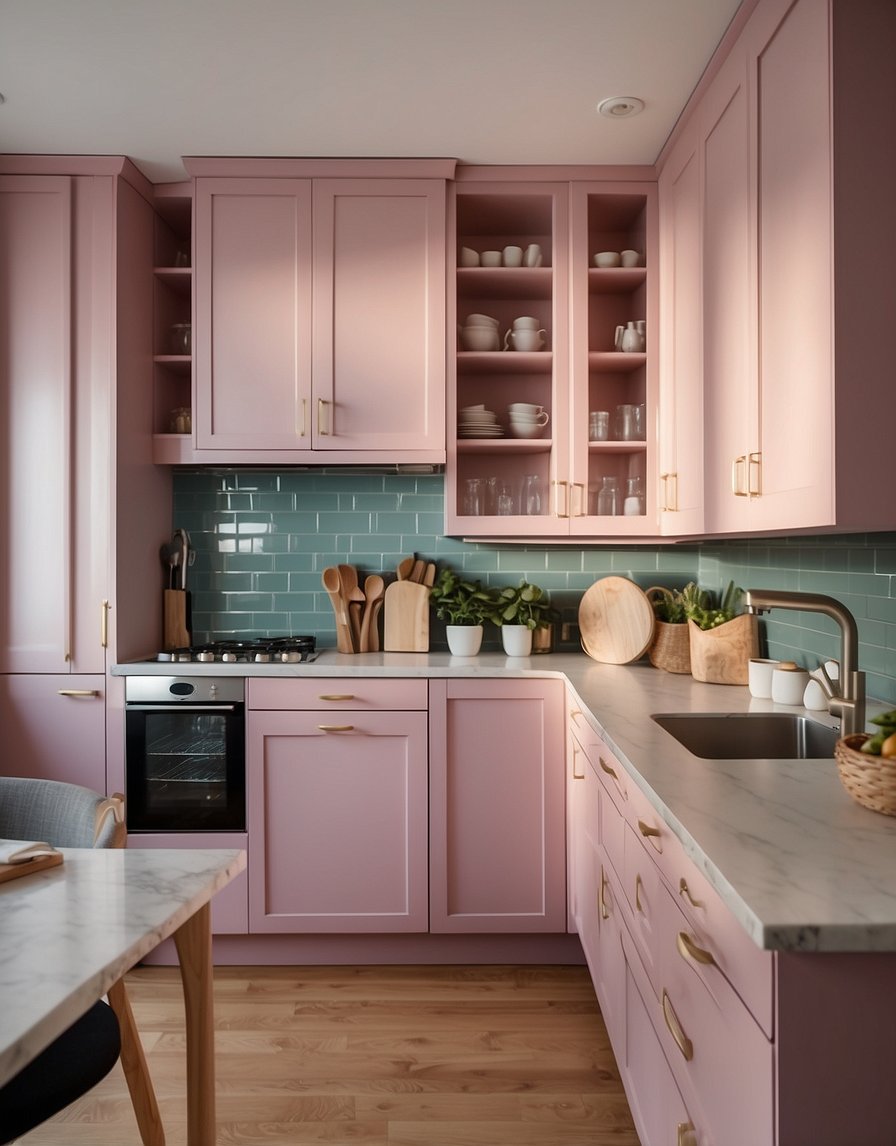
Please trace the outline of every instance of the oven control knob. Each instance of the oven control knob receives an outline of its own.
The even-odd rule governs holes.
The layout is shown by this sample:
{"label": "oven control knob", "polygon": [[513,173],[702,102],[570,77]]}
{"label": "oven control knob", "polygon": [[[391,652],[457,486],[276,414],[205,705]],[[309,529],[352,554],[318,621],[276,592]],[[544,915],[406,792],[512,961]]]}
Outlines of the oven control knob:
{"label": "oven control knob", "polygon": [[237,660],[237,655],[232,652],[224,652],[221,658],[222,662],[229,663],[235,663]]}
{"label": "oven control knob", "polygon": [[205,650],[198,653],[196,658],[198,662],[206,663],[213,662],[215,658],[214,653],[211,651]]}
{"label": "oven control knob", "polygon": [[213,700],[216,699],[218,687],[215,683],[211,683],[209,687],[209,698]]}
{"label": "oven control knob", "polygon": [[269,663],[271,660],[271,655],[266,652],[257,652],[254,657],[255,663]]}
{"label": "oven control knob", "polygon": [[296,651],[290,650],[289,651],[285,651],[280,654],[280,660],[284,663],[299,663],[301,659],[300,653]]}
{"label": "oven control knob", "polygon": [[192,659],[190,652],[176,654],[176,660],[179,662],[190,662]]}

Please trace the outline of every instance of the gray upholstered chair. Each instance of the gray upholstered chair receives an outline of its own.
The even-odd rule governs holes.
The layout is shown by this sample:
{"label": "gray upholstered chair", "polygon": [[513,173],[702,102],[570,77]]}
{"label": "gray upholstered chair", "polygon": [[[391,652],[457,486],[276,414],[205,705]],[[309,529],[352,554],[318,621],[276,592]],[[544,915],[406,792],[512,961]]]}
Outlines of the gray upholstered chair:
{"label": "gray upholstered chair", "polygon": [[[164,1134],[139,1035],[123,980],[119,980],[108,990],[108,1006],[101,1000],[32,1063],[0,1089],[0,1122],[17,1120],[15,1138],[59,1111],[105,1076],[120,1056],[144,1146],[164,1146]],[[78,785],[43,779],[0,777],[0,839],[42,840],[58,847],[105,848],[126,846],[123,796],[107,797]],[[9,1127],[0,1125],[0,1143],[11,1139],[1,1133]],[[117,1025],[109,1013],[111,1006]]]}

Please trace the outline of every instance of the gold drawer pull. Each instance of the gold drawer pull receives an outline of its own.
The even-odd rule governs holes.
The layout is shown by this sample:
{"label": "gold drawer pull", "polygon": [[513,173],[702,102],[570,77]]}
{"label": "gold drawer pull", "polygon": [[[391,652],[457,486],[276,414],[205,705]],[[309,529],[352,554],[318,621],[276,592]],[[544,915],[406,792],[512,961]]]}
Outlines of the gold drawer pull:
{"label": "gold drawer pull", "polygon": [[322,701],[345,701],[354,700],[355,698],[354,694],[322,694],[317,698]]}
{"label": "gold drawer pull", "polygon": [[693,1123],[689,1122],[678,1123],[677,1130],[676,1146],[696,1146],[695,1129]]}
{"label": "gold drawer pull", "polygon": [[697,908],[701,908],[704,906],[703,902],[694,898],[684,877],[681,877],[679,884],[679,894],[686,899],[691,906]]}
{"label": "gold drawer pull", "polygon": [[582,780],[586,778],[584,769],[580,774],[576,770],[576,762],[581,750],[574,744],[573,747],[572,774],[572,778],[575,780]]}
{"label": "gold drawer pull", "polygon": [[641,835],[650,842],[652,847],[659,853],[662,854],[662,845],[661,838],[662,834],[661,829],[649,825],[639,818],[637,822]]}
{"label": "gold drawer pull", "polygon": [[90,698],[100,696],[99,690],[66,689],[58,690],[58,695],[73,698]]}
{"label": "gold drawer pull", "polygon": [[711,952],[697,945],[691,937],[685,932],[679,932],[677,939],[678,950],[682,957],[703,965],[717,965]]}
{"label": "gold drawer pull", "polygon": [[603,920],[608,920],[610,913],[606,904],[606,896],[605,894],[607,881],[603,867],[601,864],[600,875],[600,882],[599,901],[600,915]]}
{"label": "gold drawer pull", "polygon": [[662,1006],[665,1023],[668,1029],[685,1060],[689,1062],[693,1059],[693,1044],[684,1031],[673,1008],[665,987],[662,993]]}
{"label": "gold drawer pull", "polygon": [[345,732],[354,730],[354,725],[330,725],[318,724],[318,729],[324,732]]}
{"label": "gold drawer pull", "polygon": [[621,782],[617,773],[605,760],[600,754],[598,757],[600,769],[612,777],[621,796],[625,800],[627,800],[627,792],[624,786]]}
{"label": "gold drawer pull", "polygon": [[635,888],[635,899],[636,909],[643,914],[643,908],[641,903],[640,894],[641,888],[644,886],[640,874],[636,875]]}

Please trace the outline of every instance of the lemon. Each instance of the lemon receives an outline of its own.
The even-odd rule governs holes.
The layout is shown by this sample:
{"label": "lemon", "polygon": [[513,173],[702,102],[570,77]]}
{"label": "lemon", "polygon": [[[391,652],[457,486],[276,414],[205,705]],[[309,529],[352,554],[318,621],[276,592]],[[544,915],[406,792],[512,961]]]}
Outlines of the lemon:
{"label": "lemon", "polygon": [[884,757],[896,757],[896,733],[893,733],[884,740],[881,746],[880,755]]}

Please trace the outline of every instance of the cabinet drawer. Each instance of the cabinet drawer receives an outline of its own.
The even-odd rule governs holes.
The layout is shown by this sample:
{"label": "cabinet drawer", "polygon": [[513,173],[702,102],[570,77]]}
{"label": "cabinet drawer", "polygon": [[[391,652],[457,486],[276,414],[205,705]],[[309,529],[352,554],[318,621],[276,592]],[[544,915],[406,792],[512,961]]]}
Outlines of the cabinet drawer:
{"label": "cabinet drawer", "polygon": [[[774,991],[774,954],[758,947],[736,919],[706,878],[684,851],[683,845],[653,809],[642,792],[631,782],[627,807],[630,829],[648,857],[652,859],[685,917],[683,944],[690,943],[711,955],[713,968],[723,975],[747,1005],[767,1036],[773,1035]],[[634,893],[627,879],[626,894],[630,896]],[[630,850],[633,841],[626,840]]]}
{"label": "cabinet drawer", "polygon": [[661,988],[659,980],[659,964],[661,937],[661,921],[660,900],[669,894],[652,859],[646,852],[629,824],[624,824],[624,854],[622,884],[631,935],[650,979],[655,994],[659,995]]}
{"label": "cabinet drawer", "polygon": [[774,1093],[774,1049],[733,991],[714,992],[682,962],[679,971],[669,957],[678,953],[664,948],[661,991],[656,995],[629,933],[623,932],[623,944],[629,968],[663,1052],[694,1123],[702,1127],[705,1140],[730,1146],[753,1146],[774,1141],[773,1097]]}
{"label": "cabinet drawer", "polygon": [[312,679],[278,678],[249,678],[247,682],[247,701],[249,709],[288,710],[425,710],[428,703],[428,685],[425,679],[317,678]]}

